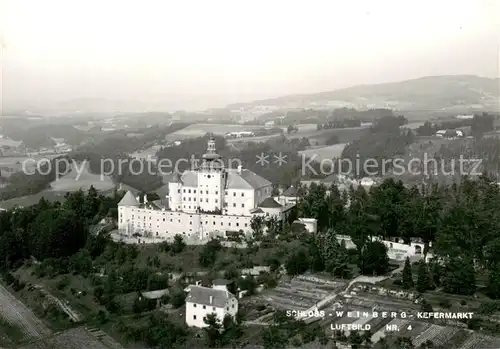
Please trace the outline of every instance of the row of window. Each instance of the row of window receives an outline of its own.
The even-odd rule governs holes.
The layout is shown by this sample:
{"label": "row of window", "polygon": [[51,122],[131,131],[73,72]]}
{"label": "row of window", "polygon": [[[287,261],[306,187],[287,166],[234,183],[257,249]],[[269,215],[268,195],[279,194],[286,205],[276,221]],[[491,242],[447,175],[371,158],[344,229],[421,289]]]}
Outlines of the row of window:
{"label": "row of window", "polygon": [[[183,193],[191,193],[193,190],[193,194],[196,194],[196,189],[190,190],[192,189],[183,189]],[[241,195],[241,197],[245,197],[244,192],[242,192]],[[233,192],[233,196],[237,196],[237,193],[235,192]],[[205,194],[209,194],[209,191],[207,190],[206,189]],[[225,191],[225,195],[227,196],[228,195],[228,191]],[[215,191],[215,195],[218,195],[218,191]],[[181,193],[181,191],[182,190],[178,189],[178,193]],[[203,192],[204,191],[200,190],[200,194],[203,194]]]}
{"label": "row of window", "polygon": [[[236,222],[236,227],[239,227],[239,222]],[[209,225],[208,221],[205,221],[205,225]],[[139,226],[140,226],[140,222],[134,222]],[[189,224],[192,225],[194,221],[190,221]],[[243,226],[248,227],[248,224],[246,223],[243,224],[245,225]],[[213,221],[213,225],[216,225],[216,221]],[[231,226],[231,222],[228,222],[228,226]],[[120,223],[123,223],[123,221],[124,220],[120,219]],[[203,225],[203,223],[204,222],[200,221],[200,225]],[[225,225],[223,224],[225,223],[221,222],[221,226]],[[133,217],[132,219],[132,224],[134,224]],[[178,223],[181,223],[181,221],[179,218]],[[146,226],[146,223],[143,223],[143,226]],[[170,218],[170,222],[173,222],[172,218],[171,220]],[[150,228],[151,227],[151,223],[149,223]],[[163,219],[163,222],[165,222],[165,219]],[[159,227],[159,226],[160,225],[156,226]]]}

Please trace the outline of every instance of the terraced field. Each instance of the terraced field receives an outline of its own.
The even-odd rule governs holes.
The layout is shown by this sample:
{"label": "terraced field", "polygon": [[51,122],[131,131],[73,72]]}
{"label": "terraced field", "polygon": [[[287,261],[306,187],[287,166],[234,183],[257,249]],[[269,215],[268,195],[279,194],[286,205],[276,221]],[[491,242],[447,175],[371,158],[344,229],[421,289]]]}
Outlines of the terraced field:
{"label": "terraced field", "polygon": [[40,319],[37,318],[35,314],[13,295],[4,287],[0,285],[0,317],[20,330],[24,335],[26,341],[38,339],[50,334],[51,332]]}
{"label": "terraced field", "polygon": [[265,301],[271,304],[275,308],[287,310],[302,310],[304,311],[308,309],[324,299],[329,295],[344,288],[346,284],[338,282],[316,278],[309,278],[306,276],[299,276],[287,283],[281,284],[274,289],[259,296]]}
{"label": "terraced field", "polygon": [[83,328],[75,328],[31,343],[25,345],[17,348],[18,349],[123,349],[123,347],[114,341],[108,342],[107,340],[103,340],[98,334],[94,334]]}

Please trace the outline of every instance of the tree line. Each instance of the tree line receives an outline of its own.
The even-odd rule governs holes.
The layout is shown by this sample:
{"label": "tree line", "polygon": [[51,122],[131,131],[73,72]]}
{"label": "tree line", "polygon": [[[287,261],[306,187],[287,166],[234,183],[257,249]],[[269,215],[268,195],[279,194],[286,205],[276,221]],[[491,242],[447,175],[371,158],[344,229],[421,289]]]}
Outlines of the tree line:
{"label": "tree line", "polygon": [[[490,297],[495,299],[500,297],[500,259],[496,252],[500,247],[500,238],[497,233],[500,229],[500,187],[487,176],[482,176],[478,179],[463,178],[459,184],[416,186],[408,188],[400,181],[389,179],[367,191],[361,185],[341,193],[335,185],[330,188],[314,185],[307,189],[301,189],[301,197],[298,206],[299,216],[316,218],[318,222],[318,236],[322,239],[318,249],[323,252],[316,254],[308,254],[314,258],[321,258],[327,263],[335,263],[334,267],[342,269],[346,263],[346,252],[334,238],[335,233],[349,235],[356,246],[358,257],[358,263],[369,263],[359,267],[363,274],[379,274],[387,271],[388,265],[383,246],[371,241],[375,237],[380,237],[386,240],[400,238],[406,243],[418,240],[424,244],[423,254],[430,252],[435,256],[434,265],[424,267],[434,270],[430,284],[443,286],[446,292],[469,295],[477,291],[479,286]],[[477,279],[484,276],[487,281],[483,285],[479,285]],[[300,258],[310,261],[309,269],[313,262],[304,255]],[[335,252],[327,252],[329,247]],[[340,259],[342,263],[333,262]],[[328,245],[325,241],[331,241]]]}

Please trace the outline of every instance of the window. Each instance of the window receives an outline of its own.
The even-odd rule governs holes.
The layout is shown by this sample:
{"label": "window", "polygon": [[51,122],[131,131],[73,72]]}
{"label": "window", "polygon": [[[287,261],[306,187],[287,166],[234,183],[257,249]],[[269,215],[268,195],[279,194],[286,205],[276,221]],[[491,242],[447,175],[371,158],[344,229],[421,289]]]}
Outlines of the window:
{"label": "window", "polygon": [[233,196],[236,196],[236,192],[233,192]]}
{"label": "window", "polygon": [[236,207],[236,203],[233,203],[233,207]]}
{"label": "window", "polygon": [[216,191],[215,194],[218,195],[218,191]]}
{"label": "window", "polygon": [[228,195],[228,191],[225,191],[225,195]]}
{"label": "window", "polygon": [[218,203],[218,199],[215,199],[215,203]]}
{"label": "window", "polygon": [[183,189],[183,193],[187,192],[185,191],[187,190]]}
{"label": "window", "polygon": [[208,190],[206,190],[206,194],[208,194]]}
{"label": "window", "polygon": [[193,307],[195,307],[196,309],[197,304],[195,303],[194,302]]}
{"label": "window", "polygon": [[235,305],[233,303],[232,306],[233,310],[235,307]]}
{"label": "window", "polygon": [[178,193],[181,193],[181,191],[182,190],[178,189]]}
{"label": "window", "polygon": [[244,193],[242,191],[241,196],[242,197],[244,197]]}
{"label": "window", "polygon": [[191,189],[190,190],[189,188],[188,193],[191,193]]}
{"label": "window", "polygon": [[203,305],[203,309],[206,309],[206,307],[207,306]]}
{"label": "window", "polygon": [[207,197],[206,200],[207,204],[209,200],[208,199]]}
{"label": "window", "polygon": [[216,310],[216,308],[214,306],[213,309],[214,313]]}
{"label": "window", "polygon": [[244,203],[240,205],[242,206],[240,207],[244,208],[245,207]]}
{"label": "window", "polygon": [[196,194],[196,189],[195,190],[194,188],[193,193]]}
{"label": "window", "polygon": [[163,218],[163,222],[165,222],[165,220],[167,219]]}
{"label": "window", "polygon": [[190,225],[192,225],[192,221],[190,221]]}
{"label": "window", "polygon": [[239,227],[239,223],[236,223],[236,226]]}
{"label": "window", "polygon": [[193,315],[193,320],[196,320],[196,315]]}
{"label": "window", "polygon": [[246,227],[249,225],[246,223],[243,225]]}

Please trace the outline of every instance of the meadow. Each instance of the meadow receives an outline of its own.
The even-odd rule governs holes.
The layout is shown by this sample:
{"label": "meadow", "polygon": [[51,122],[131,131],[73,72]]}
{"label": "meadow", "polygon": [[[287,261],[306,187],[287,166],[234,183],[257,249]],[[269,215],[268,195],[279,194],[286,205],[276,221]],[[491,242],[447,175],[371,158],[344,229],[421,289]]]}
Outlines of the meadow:
{"label": "meadow", "polygon": [[5,209],[9,209],[15,206],[21,206],[26,207],[32,205],[37,204],[42,197],[51,202],[60,201],[64,201],[64,197],[67,192],[74,192],[80,189],[87,191],[92,185],[96,189],[103,192],[109,192],[114,189],[115,185],[111,177],[105,176],[101,179],[101,175],[92,174],[86,168],[77,179],[77,169],[73,169],[70,173],[50,183],[50,188],[36,194],[28,196],[14,198],[0,202],[0,208]]}
{"label": "meadow", "polygon": [[319,162],[323,160],[323,159],[327,159],[340,158],[341,154],[347,143],[341,143],[333,145],[329,146],[325,146],[313,147],[299,152],[299,154],[304,156],[308,158],[314,158],[314,160]]}
{"label": "meadow", "polygon": [[85,191],[89,189],[91,186],[100,191],[106,191],[114,188],[114,183],[111,177],[98,175],[90,172],[86,166],[83,170],[81,170],[81,164],[77,168],[81,171],[80,175],[74,165],[72,169],[69,173],[54,181],[50,185],[52,191],[59,192],[73,192],[81,189]]}
{"label": "meadow", "polygon": [[167,135],[166,138],[167,141],[171,141],[180,140],[188,138],[195,138],[204,136],[207,133],[212,133],[216,135],[223,135],[229,132],[237,132],[250,131],[263,128],[263,126],[254,125],[222,124],[207,124],[200,123],[196,124],[192,124],[185,128],[172,133]]}

